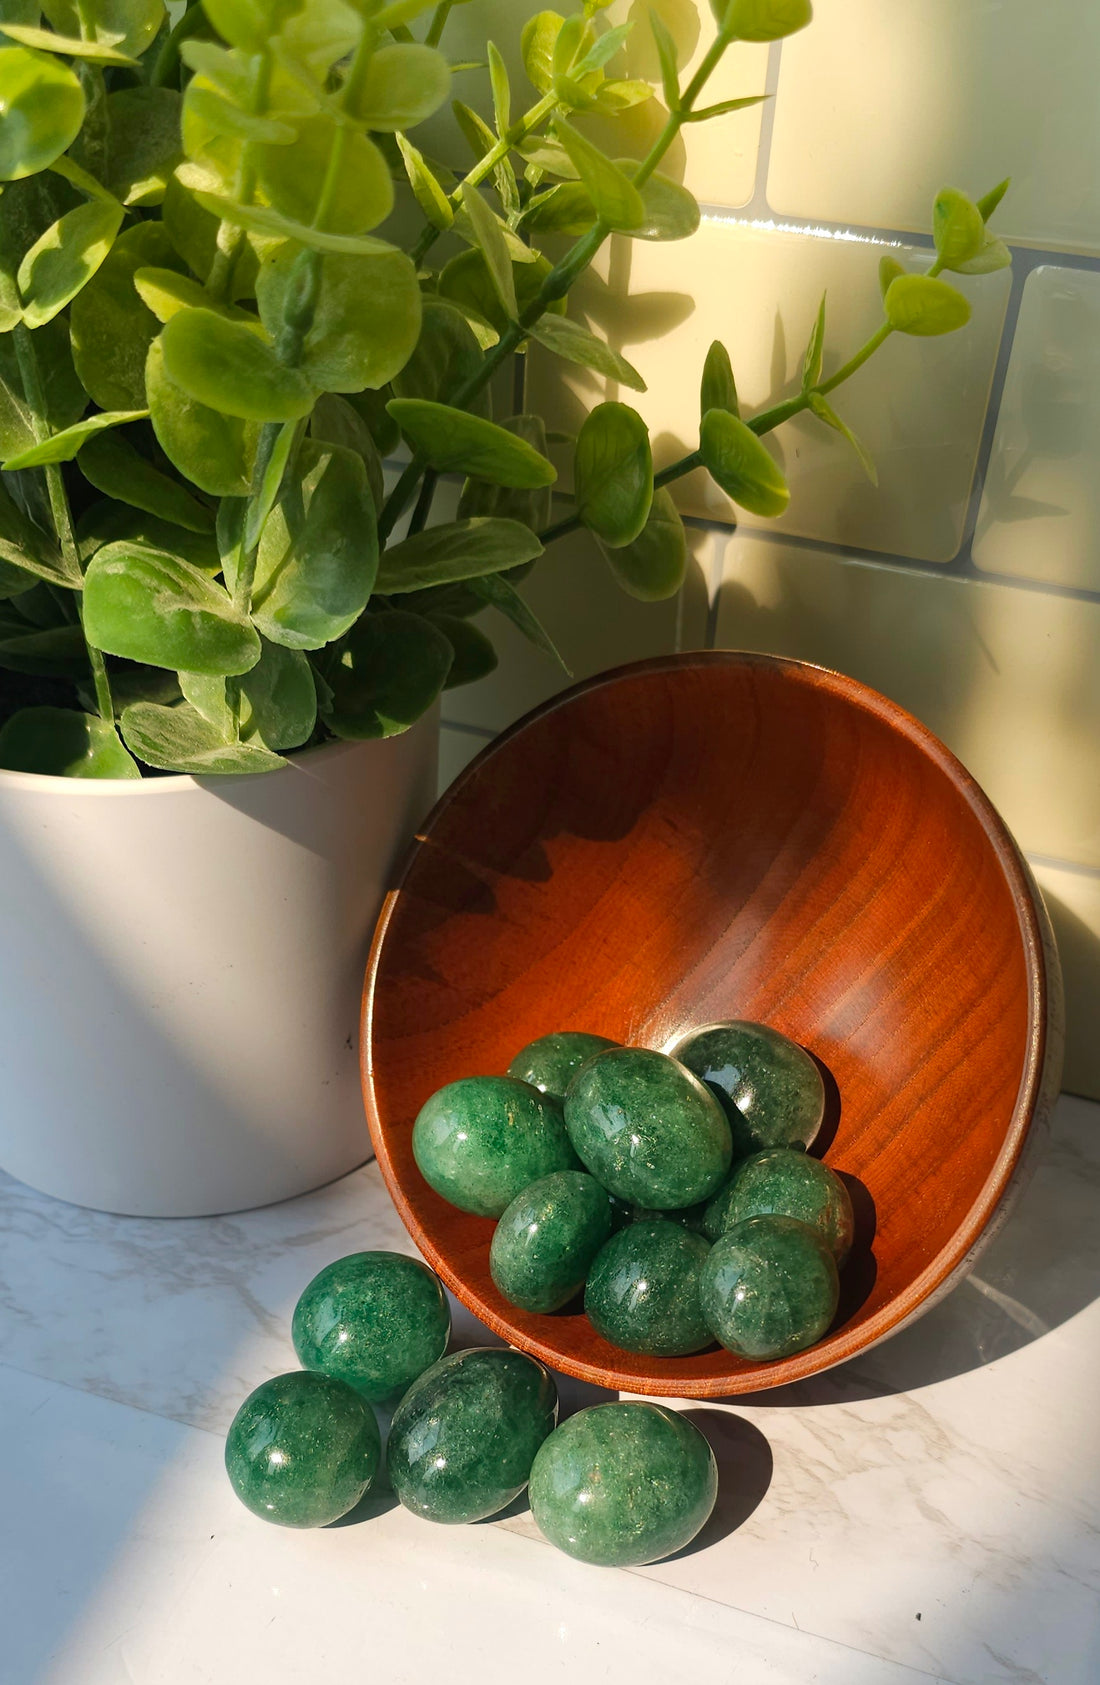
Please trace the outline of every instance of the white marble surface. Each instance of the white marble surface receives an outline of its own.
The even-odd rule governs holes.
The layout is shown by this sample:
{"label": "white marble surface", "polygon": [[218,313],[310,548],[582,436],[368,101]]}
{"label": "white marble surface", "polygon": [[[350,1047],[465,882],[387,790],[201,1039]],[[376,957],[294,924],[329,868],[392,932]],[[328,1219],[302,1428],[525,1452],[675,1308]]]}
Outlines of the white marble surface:
{"label": "white marble surface", "polygon": [[[276,1685],[292,1682],[514,1681],[668,1681],[715,1679],[737,1685],[892,1685],[930,1679],[950,1685],[1094,1685],[1100,1675],[1100,1447],[1095,1402],[1100,1382],[1100,1107],[1063,1097],[1047,1154],[1015,1214],[969,1283],[916,1327],[858,1362],[786,1392],[690,1409],[714,1443],[723,1476],[718,1512],[695,1546],[675,1560],[631,1573],[581,1568],[538,1540],[526,1510],[491,1525],[449,1530],[418,1522],[383,1496],[357,1524],[303,1535],[263,1526],[237,1504],[223,1478],[219,1436],[246,1390],[294,1362],[287,1329],[292,1302],[312,1272],[336,1256],[369,1245],[409,1246],[374,1167],[284,1207],[208,1221],[150,1222],[88,1214],[0,1180],[0,1680],[5,1685]],[[593,1399],[593,1390],[563,1385],[565,1408]],[[463,1316],[456,1333],[463,1344],[485,1337]]]}

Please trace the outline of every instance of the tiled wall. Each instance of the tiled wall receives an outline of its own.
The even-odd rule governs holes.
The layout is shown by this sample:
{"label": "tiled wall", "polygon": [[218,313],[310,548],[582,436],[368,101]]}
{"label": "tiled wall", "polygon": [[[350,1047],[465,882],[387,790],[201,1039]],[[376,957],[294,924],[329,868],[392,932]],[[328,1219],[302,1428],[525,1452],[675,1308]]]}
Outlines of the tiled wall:
{"label": "tiled wall", "polygon": [[[704,645],[776,651],[842,669],[888,693],[936,729],[982,782],[1031,857],[1058,930],[1069,994],[1068,1087],[1100,1096],[1100,100],[1100,7],[1085,0],[816,0],[814,25],[780,47],[739,49],[714,97],[770,89],[768,105],[693,129],[678,166],[705,209],[702,227],[689,243],[611,242],[573,307],[629,356],[649,383],[640,398],[539,362],[530,371],[531,400],[565,425],[604,396],[635,403],[651,424],[659,464],[696,444],[698,373],[711,338],[726,341],[746,408],[790,392],[822,290],[827,291],[830,355],[836,368],[878,319],[877,258],[886,246],[925,248],[931,198],[945,181],[976,195],[1011,171],[1015,182],[996,223],[1014,249],[1013,271],[963,283],[974,305],[971,326],[943,341],[895,338],[837,396],[837,406],[873,451],[880,477],[874,489],[838,436],[801,419],[774,436],[792,491],[791,511],[776,525],[742,517],[701,475],[680,485],[693,543],[692,575],[680,601],[646,607],[623,599],[588,542],[559,543],[531,581],[530,595],[579,677],[636,656]],[[443,766],[450,777],[490,735],[565,682],[506,631],[498,673],[447,698]],[[670,25],[689,35],[697,29],[692,0],[656,0]],[[712,34],[709,6],[700,0],[696,58]],[[640,74],[654,74],[641,41],[646,7],[637,4]]]}

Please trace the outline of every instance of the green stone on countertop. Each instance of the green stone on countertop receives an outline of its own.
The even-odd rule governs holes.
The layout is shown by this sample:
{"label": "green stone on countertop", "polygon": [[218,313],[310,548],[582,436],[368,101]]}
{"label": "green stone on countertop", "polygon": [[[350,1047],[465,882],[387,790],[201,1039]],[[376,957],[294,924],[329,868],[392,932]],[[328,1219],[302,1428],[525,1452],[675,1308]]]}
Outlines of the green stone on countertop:
{"label": "green stone on countertop", "polygon": [[240,1407],[229,1429],[225,1449],[225,1468],[236,1494],[254,1514],[272,1523],[298,1528],[325,1526],[351,1511],[369,1489],[381,1462],[380,1432],[373,1410],[361,1395],[341,1380],[308,1371],[294,1371],[274,1377],[254,1390]]}
{"label": "green stone on countertop", "polygon": [[404,1396],[393,1417],[387,1448],[387,1471],[401,1504],[425,1519],[451,1524],[478,1521],[506,1507],[525,1488],[536,1452],[556,1424],[558,1404],[556,1387],[548,1371],[534,1359],[512,1349],[474,1348],[446,1356],[418,1379]]}
{"label": "green stone on countertop", "polygon": [[450,1308],[437,1274],[417,1259],[386,1250],[351,1254],[328,1265],[307,1285],[293,1313],[292,1336],[296,1354],[305,1368],[329,1374],[354,1386],[369,1401],[377,1404],[400,1394],[445,1352],[450,1334]]}
{"label": "green stone on countertop", "polygon": [[643,1207],[664,1210],[687,1208],[713,1195],[727,1176],[732,1157],[730,1130],[721,1106],[708,1089],[676,1060],[647,1049],[623,1047],[608,1050],[587,1061],[573,1081],[565,1098],[565,1125],[580,1159],[603,1186],[618,1198]]}
{"label": "green stone on countertop", "polygon": [[567,1303],[583,1286],[592,1261],[615,1227],[609,1194],[587,1173],[564,1171],[542,1178],[526,1187],[508,1207],[497,1224],[490,1250],[490,1271],[497,1288],[510,1303],[528,1311],[549,1313]]}
{"label": "green stone on countertop", "polygon": [[472,1076],[454,1081],[433,1094],[418,1114],[413,1131],[413,1153],[419,1169],[433,1190],[458,1208],[479,1216],[499,1217],[515,1197],[532,1181],[557,1171],[582,1168],[564,1127],[560,1104],[531,1085],[509,1076]]}
{"label": "green stone on countertop", "polygon": [[548,1541],[574,1558],[595,1565],[628,1567],[655,1562],[685,1547],[699,1532],[711,1515],[717,1495],[718,1477],[714,1454],[705,1436],[681,1414],[648,1401],[598,1404],[572,1415],[543,1443],[531,1471],[529,1496],[534,1520]]}
{"label": "green stone on countertop", "polygon": [[830,1327],[837,1310],[839,1291],[836,1263],[827,1245],[817,1232],[795,1219],[781,1216],[758,1216],[741,1223],[714,1244],[702,1270],[701,1299],[703,1313],[712,1332],[726,1349],[753,1362],[784,1357],[814,1345]]}
{"label": "green stone on countertop", "polygon": [[529,1043],[514,1057],[508,1068],[508,1074],[528,1083],[560,1100],[577,1072],[586,1061],[597,1053],[619,1045],[608,1038],[584,1032],[566,1031],[548,1034]]}
{"label": "green stone on countertop", "polygon": [[829,1166],[800,1150],[778,1147],[752,1154],[734,1166],[730,1179],[705,1208],[702,1233],[715,1242],[725,1233],[750,1217],[778,1215],[797,1219],[819,1232],[841,1267],[851,1249],[854,1221],[851,1199],[844,1184]]}
{"label": "green stone on countertop", "polygon": [[708,1242],[673,1220],[657,1219],[636,1222],[614,1235],[597,1255],[589,1271],[584,1304],[590,1323],[605,1340],[622,1350],[653,1356],[681,1356],[713,1344],[713,1336],[703,1316],[700,1298],[701,1274],[710,1250]]}
{"label": "green stone on countertop", "polygon": [[818,1133],[824,1116],[825,1092],[820,1071],[811,1056],[794,1041],[768,1026],[746,1020],[707,1025],[684,1036],[673,1048],[671,1053],[707,1085],[723,1105],[732,1133],[734,1159],[770,1146],[809,1147]]}

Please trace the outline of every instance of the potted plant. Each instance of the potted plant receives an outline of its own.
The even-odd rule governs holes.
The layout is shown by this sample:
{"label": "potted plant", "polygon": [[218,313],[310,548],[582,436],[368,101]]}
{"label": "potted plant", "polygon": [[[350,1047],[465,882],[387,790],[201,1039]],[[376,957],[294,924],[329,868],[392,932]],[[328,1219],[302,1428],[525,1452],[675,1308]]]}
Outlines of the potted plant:
{"label": "potted plant", "polygon": [[[288,1196],[345,1171],[365,1156],[353,1040],[364,947],[395,856],[428,803],[434,778],[433,708],[442,689],[489,673],[496,655],[475,616],[488,606],[509,618],[549,660],[557,655],[517,586],[547,545],[580,525],[593,532],[625,591],[654,600],[680,588],[688,550],[668,485],[702,463],[736,503],[767,516],[785,508],[788,488],[760,436],[805,408],[851,439],[830,395],[893,331],[936,335],[964,325],[969,306],[940,272],[995,269],[1009,257],[985,227],[1003,187],[975,203],[948,189],[935,202],[936,259],[919,275],[883,259],[883,326],[834,373],[823,378],[824,304],[806,352],[801,392],[746,420],[720,343],[705,360],[699,448],[655,475],[645,422],[627,403],[599,403],[569,446],[573,503],[552,521],[553,466],[540,416],[490,412],[494,376],[534,347],[639,389],[637,370],[565,312],[570,287],[608,236],[683,239],[699,222],[696,201],[659,166],[684,123],[726,119],[752,99],[705,104],[707,79],[734,42],[778,40],[810,21],[810,0],[717,0],[715,41],[690,79],[658,14],[651,15],[662,89],[620,72],[629,25],[608,26],[600,0],[567,17],[545,10],[522,23],[523,89],[491,41],[484,66],[449,62],[444,31],[455,0],[202,0],[170,23],[161,0],[46,0],[7,4],[0,57],[0,851],[7,902],[0,1162],[19,1177],[81,1203],[156,1214],[208,1213]],[[664,119],[644,159],[613,160],[585,127],[654,97]],[[469,158],[442,162],[415,131],[450,100]],[[453,518],[439,519],[434,500],[441,474],[463,482]],[[479,73],[491,89],[492,122],[468,103]]]}

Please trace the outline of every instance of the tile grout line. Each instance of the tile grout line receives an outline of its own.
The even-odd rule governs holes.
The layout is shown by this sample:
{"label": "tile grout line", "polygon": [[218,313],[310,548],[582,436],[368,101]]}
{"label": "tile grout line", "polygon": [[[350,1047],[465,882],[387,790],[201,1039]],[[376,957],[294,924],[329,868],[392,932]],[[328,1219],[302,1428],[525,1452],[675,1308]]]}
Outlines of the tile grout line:
{"label": "tile grout line", "polygon": [[41,1382],[45,1385],[60,1388],[63,1392],[86,1398],[92,1398],[123,1411],[132,1411],[156,1421],[166,1422],[185,1430],[202,1433],[215,1438],[224,1437],[224,1430],[205,1426],[175,1415],[165,1413],[130,1401],[117,1398],[94,1387],[86,1387],[26,1368],[5,1359],[0,1362],[0,1377],[5,1371]]}

